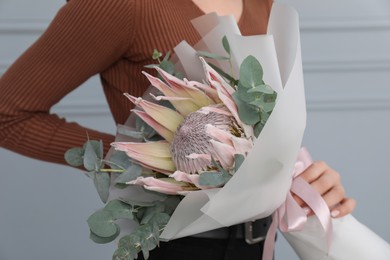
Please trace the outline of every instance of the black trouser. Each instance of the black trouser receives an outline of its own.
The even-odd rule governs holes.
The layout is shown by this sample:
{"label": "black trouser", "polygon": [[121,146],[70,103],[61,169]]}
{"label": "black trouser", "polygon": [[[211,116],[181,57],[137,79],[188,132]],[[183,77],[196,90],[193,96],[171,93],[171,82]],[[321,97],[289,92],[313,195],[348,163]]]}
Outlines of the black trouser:
{"label": "black trouser", "polygon": [[[160,246],[151,251],[150,254],[149,260],[258,260],[262,258],[264,241],[251,245],[245,242],[244,238],[236,238],[233,229],[230,238],[223,239],[211,238],[187,237],[166,242],[160,242]],[[140,251],[138,259],[144,260]]]}

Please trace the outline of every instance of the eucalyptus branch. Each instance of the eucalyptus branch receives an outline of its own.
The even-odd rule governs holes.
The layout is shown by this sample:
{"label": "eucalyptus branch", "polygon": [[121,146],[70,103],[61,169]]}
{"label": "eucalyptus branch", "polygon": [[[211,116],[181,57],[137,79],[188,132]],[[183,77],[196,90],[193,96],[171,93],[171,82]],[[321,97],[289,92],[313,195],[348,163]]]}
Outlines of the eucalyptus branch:
{"label": "eucalyptus branch", "polygon": [[99,172],[107,172],[118,173],[122,173],[126,171],[127,170],[117,169],[106,169],[102,168],[104,169],[99,169]]}
{"label": "eucalyptus branch", "polygon": [[120,165],[111,161],[105,160],[106,159],[101,159],[101,161],[107,164],[110,164],[115,166],[121,169],[122,170],[123,170],[122,172],[126,171],[126,169]]}

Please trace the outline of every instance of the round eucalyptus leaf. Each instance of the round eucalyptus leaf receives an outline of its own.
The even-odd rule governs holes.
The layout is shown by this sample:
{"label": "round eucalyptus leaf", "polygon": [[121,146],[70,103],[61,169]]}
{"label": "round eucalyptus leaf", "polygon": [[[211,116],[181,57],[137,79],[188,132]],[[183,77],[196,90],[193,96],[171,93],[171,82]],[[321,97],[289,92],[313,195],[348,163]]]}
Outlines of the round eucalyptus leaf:
{"label": "round eucalyptus leaf", "polygon": [[109,243],[113,241],[117,238],[120,233],[120,231],[118,228],[117,231],[113,236],[109,237],[101,237],[97,235],[91,231],[90,232],[90,239],[96,243],[101,244],[105,244]]}
{"label": "round eucalyptus leaf", "polygon": [[264,84],[263,79],[262,81],[263,75],[263,71],[262,67],[260,63],[254,56],[250,55],[244,59],[240,67],[240,80],[243,85],[248,88],[253,88],[260,85]]}
{"label": "round eucalyptus leaf", "polygon": [[105,206],[104,210],[107,211],[111,212],[112,215],[114,219],[133,219],[133,208],[129,205],[119,200],[112,200]]}
{"label": "round eucalyptus leaf", "polygon": [[133,250],[127,249],[128,248],[118,247],[114,253],[112,259],[115,260],[132,260],[137,259],[138,253],[136,253],[134,254]]}
{"label": "round eucalyptus leaf", "polygon": [[98,172],[95,174],[94,183],[95,187],[98,193],[100,198],[101,198],[102,202],[106,203],[109,196],[110,178],[110,177],[109,173],[105,172]]}
{"label": "round eucalyptus leaf", "polygon": [[223,185],[227,182],[223,175],[219,172],[214,172],[209,171],[211,172],[202,172],[199,177],[199,184],[203,186],[206,186],[219,187]]}
{"label": "round eucalyptus leaf", "polygon": [[113,152],[113,155],[112,155],[107,163],[113,169],[126,169],[132,165],[132,162],[124,151],[117,151],[117,150]]}
{"label": "round eucalyptus leaf", "polygon": [[64,156],[66,162],[70,165],[76,167],[82,166],[83,165],[83,161],[84,149],[80,147],[76,147],[68,150],[66,152]]}
{"label": "round eucalyptus leaf", "polygon": [[260,121],[260,113],[259,108],[256,107],[252,105],[246,103],[241,100],[238,95],[236,91],[234,94],[233,92],[233,98],[237,106],[238,110],[238,115],[242,122],[249,125],[253,125]]}
{"label": "round eucalyptus leaf", "polygon": [[88,219],[87,222],[92,233],[96,234],[97,236],[102,237],[108,238],[113,236],[117,233],[119,229],[118,225],[114,222],[114,219],[110,211],[100,210],[91,215]]}
{"label": "round eucalyptus leaf", "polygon": [[83,160],[84,168],[90,171],[96,170],[98,157],[93,146],[91,141],[87,141],[85,145],[85,149],[84,156]]}

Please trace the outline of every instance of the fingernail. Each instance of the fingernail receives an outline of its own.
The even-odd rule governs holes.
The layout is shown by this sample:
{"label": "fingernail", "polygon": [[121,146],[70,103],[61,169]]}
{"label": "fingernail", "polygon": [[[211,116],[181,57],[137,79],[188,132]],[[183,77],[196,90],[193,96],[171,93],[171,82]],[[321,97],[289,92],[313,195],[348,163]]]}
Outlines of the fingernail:
{"label": "fingernail", "polygon": [[340,214],[340,211],[338,210],[335,210],[331,211],[331,216],[335,218],[336,217]]}
{"label": "fingernail", "polygon": [[308,214],[309,216],[310,211],[311,212],[310,208],[306,207],[304,207],[303,210],[307,216]]}

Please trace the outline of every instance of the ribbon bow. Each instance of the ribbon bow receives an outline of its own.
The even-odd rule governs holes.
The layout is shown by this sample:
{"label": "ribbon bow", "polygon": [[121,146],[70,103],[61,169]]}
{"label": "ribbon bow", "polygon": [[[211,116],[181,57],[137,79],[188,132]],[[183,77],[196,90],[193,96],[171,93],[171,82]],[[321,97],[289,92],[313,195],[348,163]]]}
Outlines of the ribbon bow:
{"label": "ribbon bow", "polygon": [[301,148],[292,173],[292,179],[293,177],[291,188],[287,195],[285,202],[274,212],[272,224],[269,229],[265,240],[263,258],[265,260],[272,260],[275,240],[276,230],[277,226],[283,232],[298,231],[303,229],[308,217],[305,212],[293,198],[292,193],[296,194],[299,197],[310,207],[319,220],[326,234],[328,249],[329,252],[332,236],[332,225],[330,211],[326,203],[318,192],[307,183],[302,177],[298,176],[312,164],[312,160],[310,154],[305,148]]}

